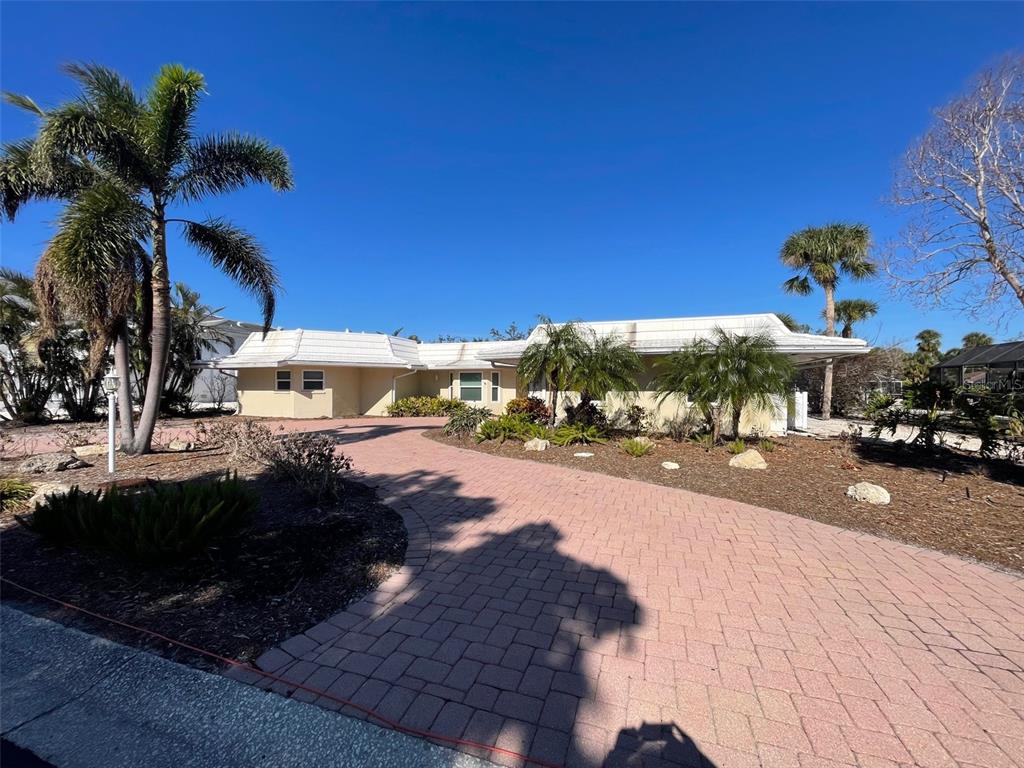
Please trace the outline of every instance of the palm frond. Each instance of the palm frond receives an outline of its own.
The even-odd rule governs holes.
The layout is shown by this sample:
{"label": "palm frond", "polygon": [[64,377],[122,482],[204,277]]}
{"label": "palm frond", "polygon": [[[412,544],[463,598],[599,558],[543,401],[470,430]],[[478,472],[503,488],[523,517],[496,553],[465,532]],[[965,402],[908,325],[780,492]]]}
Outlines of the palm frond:
{"label": "palm frond", "polygon": [[45,116],[45,111],[32,99],[26,95],[3,91],[3,98],[5,102],[41,117]]}
{"label": "palm frond", "polygon": [[269,332],[273,320],[279,283],[275,269],[261,246],[252,235],[222,219],[216,218],[201,223],[189,221],[184,222],[185,239],[210,259],[211,263],[230,277],[244,289],[261,301],[263,317],[263,333]]}
{"label": "palm frond", "polygon": [[795,276],[783,282],[783,291],[799,295],[809,295],[813,289],[807,276]]}
{"label": "palm frond", "polygon": [[33,200],[66,199],[80,192],[87,187],[97,182],[99,177],[93,168],[64,156],[49,163],[48,172],[41,173],[36,163],[34,151],[35,143],[31,138],[5,145],[0,156],[0,196],[4,213],[12,222],[23,205]]}
{"label": "palm frond", "polygon": [[268,183],[277,191],[288,191],[294,187],[289,160],[283,150],[262,139],[233,133],[213,135],[192,142],[186,153],[186,166],[175,186],[185,200],[198,200],[208,195],[232,191],[253,183]]}
{"label": "palm frond", "polygon": [[191,139],[195,112],[205,85],[202,75],[197,71],[189,70],[178,64],[169,64],[161,67],[147,96],[144,129],[145,140],[152,156],[160,163],[161,176],[165,176],[180,162],[184,159]]}
{"label": "palm frond", "polygon": [[124,128],[129,129],[142,115],[141,104],[130,83],[114,70],[94,63],[83,63],[74,62],[63,65],[62,70],[80,84],[83,94],[83,102],[90,105],[108,120],[115,120]]}

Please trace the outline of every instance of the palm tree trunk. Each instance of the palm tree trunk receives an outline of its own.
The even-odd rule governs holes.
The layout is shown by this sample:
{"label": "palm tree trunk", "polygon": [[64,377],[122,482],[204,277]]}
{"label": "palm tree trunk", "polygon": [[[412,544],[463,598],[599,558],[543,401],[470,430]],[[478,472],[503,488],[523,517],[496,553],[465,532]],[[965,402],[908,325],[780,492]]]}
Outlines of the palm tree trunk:
{"label": "palm tree trunk", "polygon": [[139,455],[150,451],[164,386],[164,382],[170,346],[170,289],[166,245],[166,224],[164,220],[162,205],[157,204],[155,217],[152,224],[153,254],[151,284],[153,297],[150,363],[143,406],[133,445],[130,454]]}
{"label": "palm tree trunk", "polygon": [[558,392],[557,388],[553,387],[552,392],[552,400],[551,413],[549,419],[549,426],[554,427],[557,419]]}
{"label": "palm tree trunk", "polygon": [[734,407],[732,410],[732,434],[734,439],[739,439],[740,435],[739,429],[742,411],[742,407],[738,408]]}
{"label": "palm tree trunk", "polygon": [[128,450],[133,447],[134,439],[134,430],[133,413],[131,393],[132,389],[131,370],[129,360],[127,323],[123,322],[116,335],[114,349],[114,362],[116,374],[119,378],[119,390],[118,394],[119,416],[121,423],[121,442],[122,450]]}
{"label": "palm tree trunk", "polygon": [[[822,399],[822,420],[830,420],[831,416],[833,380],[833,359],[828,359],[825,364]],[[824,286],[826,302],[825,312],[826,328],[826,336],[835,336],[835,312],[834,289],[831,285]]]}

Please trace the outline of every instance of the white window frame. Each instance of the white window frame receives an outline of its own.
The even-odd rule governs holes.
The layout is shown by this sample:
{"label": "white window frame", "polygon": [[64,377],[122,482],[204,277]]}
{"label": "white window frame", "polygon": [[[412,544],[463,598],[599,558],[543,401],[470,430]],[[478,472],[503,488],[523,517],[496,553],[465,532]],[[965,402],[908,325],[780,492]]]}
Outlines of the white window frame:
{"label": "white window frame", "polygon": [[[459,378],[459,383],[458,400],[465,402],[476,403],[483,402],[484,390],[484,385],[483,372],[479,371],[465,371],[460,373]],[[470,386],[469,389],[478,389],[480,397],[475,400],[465,400],[463,397],[463,388],[464,390],[463,377],[466,375],[478,375],[480,378],[476,387]]]}
{"label": "white window frame", "polygon": [[[292,383],[292,371],[288,369],[276,369],[275,384],[275,392],[284,392],[291,391]],[[282,382],[282,374],[284,374],[287,380],[287,387],[283,388],[280,386]]]}
{"label": "white window frame", "polygon": [[[325,372],[321,369],[302,370],[302,391],[306,392],[321,391],[325,390]],[[319,387],[307,387],[307,374],[319,374]]]}
{"label": "white window frame", "polygon": [[491,371],[491,402],[497,403],[501,401],[500,372],[498,371]]}

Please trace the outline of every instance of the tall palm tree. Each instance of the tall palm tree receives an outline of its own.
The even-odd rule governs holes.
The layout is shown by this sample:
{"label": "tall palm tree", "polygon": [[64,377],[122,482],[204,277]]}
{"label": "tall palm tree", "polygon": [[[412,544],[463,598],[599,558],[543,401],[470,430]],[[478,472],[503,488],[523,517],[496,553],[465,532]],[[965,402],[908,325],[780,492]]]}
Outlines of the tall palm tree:
{"label": "tall palm tree", "polygon": [[792,314],[784,312],[774,312],[775,316],[785,325],[788,330],[797,333],[810,333],[811,329],[808,324],[799,322]]}
{"label": "tall palm tree", "polygon": [[36,139],[27,148],[29,173],[17,182],[1,185],[8,215],[23,202],[36,197],[57,197],[68,167],[85,169],[98,178],[76,199],[81,203],[68,209],[72,219],[61,226],[67,240],[60,254],[103,253],[111,241],[136,241],[149,243],[150,360],[144,404],[130,453],[144,453],[150,449],[164,385],[171,340],[170,276],[167,243],[167,224],[181,225],[184,239],[262,303],[264,331],[270,330],[279,282],[273,266],[253,236],[219,217],[199,221],[172,215],[172,206],[192,203],[254,183],[268,183],[279,192],[293,188],[290,165],[283,151],[260,139],[233,133],[198,137],[194,131],[196,113],[205,85],[201,74],[178,65],[162,66],[146,95],[139,95],[116,71],[90,64],[65,67],[81,88],[79,98],[44,112],[25,96],[8,96],[8,100],[35,112],[42,122]]}
{"label": "tall palm tree", "polygon": [[842,324],[840,336],[844,338],[852,338],[855,324],[870,318],[877,314],[879,308],[877,303],[866,299],[846,299],[835,302],[835,321]]}
{"label": "tall palm tree", "polygon": [[974,331],[964,335],[962,339],[962,348],[966,349],[981,346],[988,346],[994,344],[994,338],[987,333]]}
{"label": "tall palm tree", "polygon": [[551,413],[549,418],[551,426],[556,422],[559,393],[571,389],[573,373],[587,352],[588,346],[581,326],[575,321],[556,325],[549,317],[541,315],[538,322],[543,326],[543,340],[531,343],[523,352],[517,368],[517,375],[527,382],[542,380],[550,393]]}
{"label": "tall palm tree", "polygon": [[[779,256],[785,265],[796,270],[797,274],[783,283],[784,289],[790,293],[809,296],[815,284],[824,289],[826,335],[835,336],[835,288],[843,275],[858,280],[875,274],[876,268],[868,256],[870,245],[870,231],[865,224],[832,223],[824,226],[807,228],[791,235],[782,246]],[[828,420],[831,416],[833,366],[830,358],[825,367],[822,402],[822,417]]]}
{"label": "tall palm tree", "polygon": [[773,407],[772,395],[786,395],[793,373],[792,365],[787,357],[779,352],[773,339],[766,333],[732,334],[716,327],[710,340],[701,339],[685,349],[667,356],[658,363],[662,371],[656,376],[654,384],[662,402],[671,396],[690,401],[704,416],[715,442],[719,440],[724,407],[729,411],[733,437],[739,437],[739,426],[744,408],[751,406],[767,410]]}

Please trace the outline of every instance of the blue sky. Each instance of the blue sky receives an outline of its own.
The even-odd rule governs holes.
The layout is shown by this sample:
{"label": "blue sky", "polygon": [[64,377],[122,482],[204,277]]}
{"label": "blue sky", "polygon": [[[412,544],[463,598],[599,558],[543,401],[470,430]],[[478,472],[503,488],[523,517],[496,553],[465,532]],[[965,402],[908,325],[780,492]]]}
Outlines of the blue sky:
{"label": "blue sky", "polygon": [[[205,74],[209,92],[200,110],[200,131],[243,130],[283,145],[293,161],[297,190],[282,196],[260,187],[205,202],[193,214],[225,215],[256,234],[276,260],[285,288],[275,323],[290,327],[414,332],[427,339],[441,333],[474,335],[543,313],[559,318],[609,319],[783,310],[815,325],[824,299],[784,296],[778,248],[792,230],[833,220],[863,220],[881,244],[897,232],[900,219],[884,202],[899,155],[928,124],[930,111],[960,90],[974,72],[1023,41],[1024,4],[714,4],[528,4],[364,5],[333,3],[2,3],[2,86],[50,105],[74,93],[59,64],[77,59],[115,67],[142,89],[162,62],[180,62]],[[840,285],[839,296],[875,298],[883,311],[858,334],[873,341],[909,340],[921,327],[937,327],[951,346],[968,329],[994,330],[991,323],[894,301],[881,282]],[[171,272],[235,318],[257,320],[257,306],[174,238]],[[57,207],[36,204],[2,229],[3,265],[31,271],[48,234]],[[35,126],[26,115],[4,105],[0,130],[5,141],[29,135]]]}

